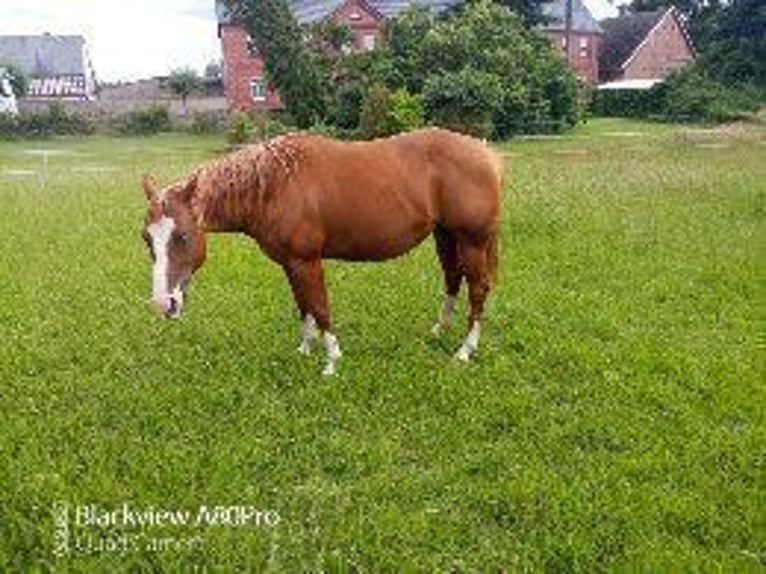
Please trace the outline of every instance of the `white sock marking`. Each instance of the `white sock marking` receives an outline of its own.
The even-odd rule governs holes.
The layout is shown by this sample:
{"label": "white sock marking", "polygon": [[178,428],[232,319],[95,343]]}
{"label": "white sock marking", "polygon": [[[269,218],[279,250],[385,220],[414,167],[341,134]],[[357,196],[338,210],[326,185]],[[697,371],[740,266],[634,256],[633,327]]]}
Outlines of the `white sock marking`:
{"label": "white sock marking", "polygon": [[311,351],[311,341],[316,335],[316,322],[313,316],[309,312],[304,318],[301,327],[301,341],[298,350],[301,354],[308,355]]}
{"label": "white sock marking", "polygon": [[324,375],[330,376],[336,373],[335,363],[342,355],[337,339],[330,331],[325,331],[323,335],[328,361],[322,373]]}
{"label": "white sock marking", "polygon": [[449,295],[445,295],[439,321],[433,326],[432,331],[433,335],[439,335],[442,330],[447,329],[451,326],[453,322],[456,300],[456,296]]}
{"label": "white sock marking", "polygon": [[454,357],[461,361],[465,362],[469,361],[472,354],[474,352],[478,349],[478,345],[480,336],[480,322],[475,320],[466,338]]}

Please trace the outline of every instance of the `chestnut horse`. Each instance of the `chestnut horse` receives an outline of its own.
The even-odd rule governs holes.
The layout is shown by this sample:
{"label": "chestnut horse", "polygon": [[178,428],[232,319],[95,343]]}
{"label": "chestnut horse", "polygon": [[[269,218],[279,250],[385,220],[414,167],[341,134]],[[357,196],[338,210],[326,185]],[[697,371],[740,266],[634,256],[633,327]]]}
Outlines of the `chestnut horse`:
{"label": "chestnut horse", "polygon": [[469,331],[455,357],[466,362],[478,346],[481,314],[496,266],[502,167],[496,155],[481,141],[440,129],[428,129],[370,142],[340,142],[309,134],[287,135],[237,151],[196,170],[189,178],[160,190],[148,175],[142,182],[148,202],[148,215],[142,234],[153,257],[153,301],[157,310],[167,318],[179,317],[191,275],[205,260],[207,232],[241,232],[252,237],[266,254],[283,268],[291,286],[302,323],[299,351],[307,355],[317,325],[321,331],[328,359],[323,374],[333,374],[341,351],[332,329],[322,263],[325,258],[359,261],[387,260],[406,253],[433,233],[445,280],[446,294],[434,334],[452,323],[456,296],[464,277],[468,284],[470,306]]}

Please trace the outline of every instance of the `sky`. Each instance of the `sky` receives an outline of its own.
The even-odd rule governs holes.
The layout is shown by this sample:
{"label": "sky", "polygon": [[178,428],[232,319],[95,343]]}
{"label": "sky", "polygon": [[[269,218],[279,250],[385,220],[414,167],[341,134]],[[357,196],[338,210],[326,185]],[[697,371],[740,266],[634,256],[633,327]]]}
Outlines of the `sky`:
{"label": "sky", "polygon": [[[215,0],[0,0],[0,35],[23,34],[77,34],[85,37],[98,81],[105,82],[136,79],[168,74],[173,68],[190,67],[202,73],[206,65],[221,58],[214,8]],[[606,0],[584,0],[597,19],[611,15],[614,10]]]}

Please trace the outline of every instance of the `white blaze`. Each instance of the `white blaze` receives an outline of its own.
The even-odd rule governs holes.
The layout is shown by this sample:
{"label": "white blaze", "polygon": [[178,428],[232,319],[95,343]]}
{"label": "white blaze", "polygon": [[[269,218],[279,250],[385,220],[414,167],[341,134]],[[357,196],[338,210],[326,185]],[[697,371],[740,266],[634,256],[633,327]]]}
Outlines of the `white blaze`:
{"label": "white blaze", "polygon": [[147,231],[151,237],[153,250],[155,259],[153,267],[153,298],[155,302],[165,302],[170,294],[168,283],[168,244],[175,226],[174,219],[164,216],[157,221],[152,223],[147,227]]}

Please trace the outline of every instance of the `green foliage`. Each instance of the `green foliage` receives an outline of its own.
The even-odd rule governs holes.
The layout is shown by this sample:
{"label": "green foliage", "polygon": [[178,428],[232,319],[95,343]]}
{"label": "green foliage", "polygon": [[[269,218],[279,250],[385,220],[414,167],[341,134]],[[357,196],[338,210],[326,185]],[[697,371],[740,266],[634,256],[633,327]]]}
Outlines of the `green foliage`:
{"label": "green foliage", "polygon": [[377,50],[370,52],[361,52],[351,53],[331,60],[326,58],[325,63],[333,85],[331,100],[331,113],[327,115],[329,120],[343,130],[353,130],[359,127],[362,105],[367,93],[375,86],[386,85],[392,69],[392,62],[385,50]]}
{"label": "green foliage", "polygon": [[307,128],[315,122],[326,118],[330,78],[323,74],[319,56],[310,51],[304,43],[302,32],[284,0],[232,0],[228,3],[248,30],[265,62],[266,72],[270,82],[278,91],[287,109],[301,128]]}
{"label": "green foliage", "polygon": [[230,145],[235,146],[242,145],[257,140],[265,140],[290,131],[289,127],[275,115],[270,113],[257,112],[247,113],[243,111],[235,111],[230,117],[227,132],[227,140]]}
{"label": "green foliage", "polygon": [[400,88],[391,95],[390,102],[391,107],[390,112],[390,117],[394,133],[411,131],[425,126],[425,109],[420,97],[411,94],[404,88]]}
{"label": "green foliage", "polygon": [[450,17],[437,20],[420,11],[408,12],[389,27],[388,34],[394,61],[400,63],[410,76],[401,80],[407,86],[422,91],[428,119],[440,124],[456,127],[469,132],[504,139],[518,133],[553,130],[571,126],[577,121],[579,111],[576,79],[559,55],[555,52],[548,39],[524,27],[521,18],[504,7],[485,0],[477,0]]}
{"label": "green foliage", "polygon": [[235,111],[232,115],[229,122],[229,127],[227,131],[227,140],[231,146],[242,145],[250,142],[253,138],[255,130],[253,123],[247,113],[243,111]]}
{"label": "green foliage", "polygon": [[503,87],[499,78],[495,75],[467,67],[455,72],[450,71],[430,76],[426,82],[423,92],[424,104],[428,117],[437,124],[458,131],[487,139],[493,132],[493,118],[501,106],[503,99]]}
{"label": "green foliage", "polygon": [[694,65],[685,69],[675,72],[664,81],[647,90],[599,90],[595,92],[591,110],[597,115],[619,117],[648,118],[666,121],[707,122],[717,123],[741,119],[752,115],[764,102],[764,93],[753,87],[729,87],[715,81],[706,76]]}
{"label": "green foliage", "polygon": [[696,65],[704,74],[721,83],[729,85],[751,84],[766,90],[766,4],[761,0],[733,0],[707,19],[704,41],[704,49]]}
{"label": "green foliage", "polygon": [[666,81],[654,87],[661,102],[662,115],[669,120],[722,122],[740,119],[757,110],[765,101],[758,101],[759,94],[753,90],[726,86],[713,80],[699,72],[695,66],[672,74]]}
{"label": "green foliage", "polygon": [[614,89],[594,91],[591,106],[591,111],[595,116],[634,118],[652,118],[661,116],[662,105],[658,90]]}
{"label": "green foliage", "polygon": [[374,84],[366,93],[363,100],[360,116],[358,135],[364,139],[370,139],[387,136],[420,128],[425,124],[423,105],[419,97],[410,94],[402,88],[393,92],[381,84]]}
{"label": "green foliage", "polygon": [[321,52],[329,50],[337,54],[339,54],[353,47],[355,39],[354,34],[350,27],[334,20],[325,20],[306,27],[306,31],[308,35],[311,48],[316,52]]}
{"label": "green foliage", "polygon": [[222,112],[214,110],[207,110],[203,111],[195,111],[189,128],[190,131],[195,134],[206,134],[217,133],[223,131],[225,124],[225,116]]}
{"label": "green foliage", "polygon": [[371,139],[389,135],[393,133],[393,127],[391,121],[391,92],[385,87],[379,84],[371,87],[364,98],[360,115],[359,127],[360,135],[365,139]]}
{"label": "green foliage", "polygon": [[416,6],[406,10],[396,17],[387,21],[384,28],[385,46],[391,60],[391,83],[397,86],[404,86],[411,93],[421,93],[429,71],[423,63],[423,40],[428,32],[435,26],[436,18],[432,12],[426,8]]}
{"label": "green foliage", "polygon": [[172,92],[182,98],[182,101],[185,103],[188,96],[202,87],[202,81],[196,71],[190,68],[180,68],[172,71],[168,79],[168,86]]}
{"label": "green foliage", "polygon": [[43,138],[58,135],[84,135],[93,133],[95,129],[94,122],[85,114],[71,112],[60,102],[51,102],[45,111],[23,111],[16,116],[12,116],[5,114],[0,114],[0,138],[5,139],[28,138]]}
{"label": "green foliage", "polygon": [[172,127],[169,111],[167,106],[158,104],[154,104],[144,108],[130,111],[118,117],[114,121],[114,126],[118,132],[128,135],[147,135],[170,131]]}

